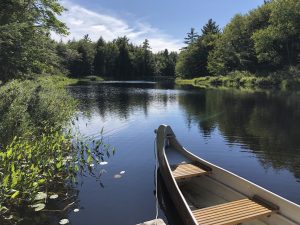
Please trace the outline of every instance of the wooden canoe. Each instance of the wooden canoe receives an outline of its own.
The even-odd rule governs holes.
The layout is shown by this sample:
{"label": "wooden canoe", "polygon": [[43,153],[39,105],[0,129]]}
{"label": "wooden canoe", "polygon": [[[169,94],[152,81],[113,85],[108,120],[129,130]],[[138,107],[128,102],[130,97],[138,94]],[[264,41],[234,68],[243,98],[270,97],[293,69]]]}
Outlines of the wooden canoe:
{"label": "wooden canoe", "polygon": [[172,200],[180,217],[185,225],[232,225],[236,224],[243,225],[263,225],[267,224],[272,225],[293,225],[300,224],[300,206],[277,195],[249,181],[198,157],[187,150],[178,142],[170,126],[164,125],[160,125],[157,130],[156,145],[160,172]]}

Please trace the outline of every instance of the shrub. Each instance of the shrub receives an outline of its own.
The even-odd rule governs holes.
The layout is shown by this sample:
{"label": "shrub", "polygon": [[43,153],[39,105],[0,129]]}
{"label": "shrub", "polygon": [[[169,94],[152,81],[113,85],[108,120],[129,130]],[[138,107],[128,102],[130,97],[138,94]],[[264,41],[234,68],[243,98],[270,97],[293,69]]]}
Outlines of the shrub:
{"label": "shrub", "polygon": [[53,79],[45,77],[37,80],[28,80],[24,81],[16,80],[7,83],[0,88],[0,143],[7,143],[15,136],[21,136],[29,130],[33,133],[37,134],[42,132],[49,128],[56,130],[61,129],[73,114],[75,110],[76,102],[67,92],[63,87],[64,79],[66,79],[57,77]]}

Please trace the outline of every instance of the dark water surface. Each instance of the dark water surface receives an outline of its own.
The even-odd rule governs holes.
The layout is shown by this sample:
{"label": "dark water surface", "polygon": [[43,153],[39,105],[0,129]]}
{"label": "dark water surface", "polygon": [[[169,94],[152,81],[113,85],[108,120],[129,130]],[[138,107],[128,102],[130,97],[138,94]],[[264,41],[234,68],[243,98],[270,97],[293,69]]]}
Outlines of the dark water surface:
{"label": "dark water surface", "polygon": [[[79,191],[79,203],[81,210],[77,213],[70,213],[69,217],[71,224],[76,225],[86,224],[93,225],[131,225],[155,218],[154,172],[155,168],[154,147],[154,130],[161,124],[170,124],[181,143],[198,156],[229,170],[296,203],[300,204],[300,93],[274,93],[268,92],[252,93],[233,90],[229,91],[196,89],[188,87],[176,87],[172,84],[146,83],[133,82],[129,83],[116,83],[69,87],[71,94],[79,100],[81,111],[76,124],[84,135],[100,137],[99,133],[103,126],[105,141],[117,149],[116,154],[108,159],[108,164],[101,166],[102,171],[101,182],[88,175],[80,178],[78,187]],[[168,205],[168,196],[164,194],[164,198],[161,202],[159,216],[171,225],[180,224],[172,207]],[[126,171],[121,178],[115,180],[114,176],[122,171]]]}

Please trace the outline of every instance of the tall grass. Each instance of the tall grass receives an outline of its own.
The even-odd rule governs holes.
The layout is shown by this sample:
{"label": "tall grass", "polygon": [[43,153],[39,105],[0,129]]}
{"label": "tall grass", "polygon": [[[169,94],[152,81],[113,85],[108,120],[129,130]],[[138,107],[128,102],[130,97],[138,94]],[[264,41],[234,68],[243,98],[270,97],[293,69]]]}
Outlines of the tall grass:
{"label": "tall grass", "polygon": [[65,78],[57,77],[44,77],[36,80],[29,80],[23,81],[15,80],[8,83],[0,88],[0,177],[1,184],[0,189],[0,224],[16,224],[24,219],[24,210],[33,212],[47,209],[48,202],[55,198],[65,196],[76,180],[77,173],[88,170],[92,172],[93,166],[91,165],[97,164],[109,155],[110,147],[104,144],[103,140],[77,139],[66,130],[67,126],[74,115],[77,103],[67,92],[63,87],[67,84],[74,82]]}

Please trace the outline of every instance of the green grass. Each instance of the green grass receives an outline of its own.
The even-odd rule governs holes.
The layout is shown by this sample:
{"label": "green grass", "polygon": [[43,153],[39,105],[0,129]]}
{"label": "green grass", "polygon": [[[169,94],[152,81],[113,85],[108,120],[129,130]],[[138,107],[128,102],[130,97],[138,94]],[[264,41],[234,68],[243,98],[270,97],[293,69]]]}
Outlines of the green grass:
{"label": "green grass", "polygon": [[248,72],[237,71],[225,76],[208,76],[202,77],[186,80],[176,79],[176,83],[180,85],[192,85],[197,87],[206,88],[218,88],[222,87],[229,88],[235,88],[258,89],[281,89],[283,90],[300,88],[300,78],[296,77],[288,76],[280,74],[274,74],[264,77],[255,75]]}

